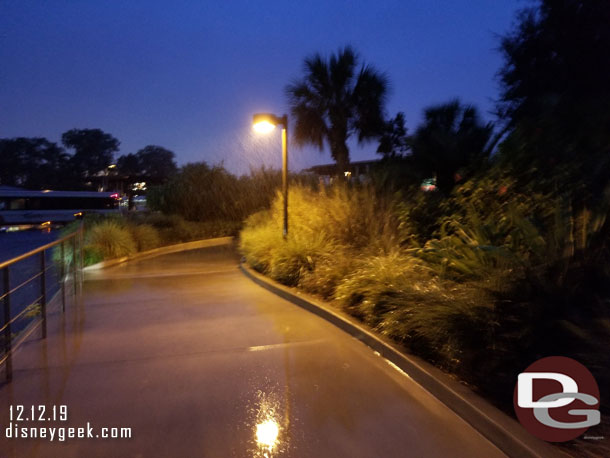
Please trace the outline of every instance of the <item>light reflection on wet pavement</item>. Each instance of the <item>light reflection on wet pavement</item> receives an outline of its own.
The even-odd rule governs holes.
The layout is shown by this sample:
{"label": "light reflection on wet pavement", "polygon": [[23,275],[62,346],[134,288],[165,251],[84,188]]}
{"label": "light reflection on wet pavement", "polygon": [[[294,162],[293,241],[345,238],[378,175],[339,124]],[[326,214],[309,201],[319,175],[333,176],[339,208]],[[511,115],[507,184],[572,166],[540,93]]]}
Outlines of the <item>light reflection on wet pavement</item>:
{"label": "light reflection on wet pavement", "polygon": [[257,286],[237,270],[237,255],[229,248],[217,247],[165,256],[123,265],[90,275],[85,284],[82,303],[70,304],[64,317],[56,312],[50,320],[48,340],[32,340],[15,357],[14,383],[0,387],[0,425],[7,427],[9,405],[68,405],[69,417],[66,422],[51,422],[46,426],[81,426],[89,422],[95,427],[132,427],[132,439],[69,439],[64,442],[0,437],[0,457],[259,457],[427,457],[495,457],[503,454],[437,400],[359,342],[324,321]]}

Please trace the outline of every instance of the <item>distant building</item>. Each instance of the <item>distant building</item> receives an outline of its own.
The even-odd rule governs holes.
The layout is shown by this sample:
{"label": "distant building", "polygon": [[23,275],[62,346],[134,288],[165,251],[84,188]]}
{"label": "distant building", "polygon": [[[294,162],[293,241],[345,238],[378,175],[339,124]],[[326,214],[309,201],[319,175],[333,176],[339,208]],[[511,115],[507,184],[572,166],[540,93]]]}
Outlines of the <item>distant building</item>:
{"label": "distant building", "polygon": [[[354,179],[355,178],[360,180],[367,176],[375,166],[379,164],[381,160],[365,160],[363,161],[355,161],[350,163],[347,169],[343,173],[346,177]],[[336,164],[326,164],[322,165],[317,165],[304,170],[304,171],[318,175],[321,179],[327,183],[331,182],[338,174]]]}
{"label": "distant building", "polygon": [[[350,179],[355,179],[361,182],[365,181],[372,171],[382,163],[381,159],[377,160],[373,160],[355,161],[350,163],[348,168],[343,174]],[[317,175],[322,183],[331,184],[338,175],[336,164],[326,164],[322,165],[317,165],[302,171]],[[420,187],[423,192],[437,191],[436,181],[436,177],[431,177],[423,180]],[[456,183],[462,177],[456,176]]]}

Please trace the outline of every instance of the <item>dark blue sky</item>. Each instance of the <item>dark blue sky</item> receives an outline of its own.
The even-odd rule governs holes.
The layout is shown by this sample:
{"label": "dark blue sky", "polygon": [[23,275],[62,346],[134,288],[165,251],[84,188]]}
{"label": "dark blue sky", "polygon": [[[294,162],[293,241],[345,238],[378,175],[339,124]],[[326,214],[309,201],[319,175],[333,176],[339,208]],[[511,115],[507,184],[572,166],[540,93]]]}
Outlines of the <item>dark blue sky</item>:
{"label": "dark blue sky", "polygon": [[[457,96],[489,113],[499,90],[494,76],[501,65],[497,35],[508,31],[517,9],[526,5],[518,0],[285,1],[164,1],[6,1],[0,1],[0,137],[43,136],[58,142],[62,132],[72,128],[101,128],[121,140],[121,154],[133,152],[146,145],[157,144],[175,151],[179,163],[203,160],[213,163],[222,162],[232,171],[241,173],[262,162],[280,167],[279,134],[263,139],[251,131],[251,114],[259,111],[286,112],[284,85],[300,74],[303,57],[316,52],[327,54],[349,43],[359,51],[365,61],[388,74],[392,87],[387,109],[390,115],[404,110],[409,130],[416,127],[424,107]],[[330,161],[329,153],[291,149],[291,168],[295,169]],[[376,145],[352,148],[352,160],[374,158]]]}

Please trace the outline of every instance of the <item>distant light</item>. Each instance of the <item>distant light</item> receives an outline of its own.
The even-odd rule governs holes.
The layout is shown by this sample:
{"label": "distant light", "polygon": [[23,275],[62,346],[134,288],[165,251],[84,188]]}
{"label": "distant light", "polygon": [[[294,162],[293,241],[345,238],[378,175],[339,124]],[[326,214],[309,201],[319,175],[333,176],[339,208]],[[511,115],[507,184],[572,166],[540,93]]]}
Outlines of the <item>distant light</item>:
{"label": "distant light", "polygon": [[275,125],[267,120],[264,120],[253,124],[253,126],[254,130],[260,133],[266,134],[274,130],[275,129]]}
{"label": "distant light", "polygon": [[116,168],[116,164],[112,164],[108,166],[109,169]]}
{"label": "distant light", "polygon": [[110,198],[119,199],[120,197],[118,193],[114,193],[110,195]]}
{"label": "distant light", "polygon": [[256,426],[256,439],[259,446],[265,448],[270,451],[274,448],[277,442],[278,437],[279,433],[279,427],[277,422],[271,419],[269,419],[257,425]]}
{"label": "distant light", "polygon": [[146,182],[137,182],[133,184],[132,189],[133,191],[146,190]]}
{"label": "distant light", "polygon": [[352,175],[351,171],[345,171],[344,173],[345,177],[349,177],[347,178],[351,177],[351,173]]}
{"label": "distant light", "polygon": [[73,216],[78,217],[83,216],[83,213],[82,212],[78,212],[73,214],[75,215]]}
{"label": "distant light", "polygon": [[42,223],[41,222],[41,226],[49,226],[51,223],[51,221],[46,221]]}
{"label": "distant light", "polygon": [[52,191],[48,189],[47,189],[41,191],[44,193],[47,193]]}
{"label": "distant light", "polygon": [[437,189],[436,184],[436,179],[434,178],[430,178],[423,180],[423,181],[421,185],[421,190],[427,192],[431,191],[435,191]]}

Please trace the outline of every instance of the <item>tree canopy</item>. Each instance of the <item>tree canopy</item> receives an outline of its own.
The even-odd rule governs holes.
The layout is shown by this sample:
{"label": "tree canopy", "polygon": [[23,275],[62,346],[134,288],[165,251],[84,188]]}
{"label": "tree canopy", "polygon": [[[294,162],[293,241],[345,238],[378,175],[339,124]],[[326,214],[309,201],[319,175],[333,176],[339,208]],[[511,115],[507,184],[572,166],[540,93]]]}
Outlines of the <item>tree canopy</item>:
{"label": "tree canopy", "polygon": [[81,176],[90,176],[102,171],[112,164],[114,155],[119,149],[120,142],[110,134],[106,133],[99,129],[72,129],[62,134],[62,142],[66,148],[72,148],[74,152],[70,159],[73,170]]}
{"label": "tree canopy", "polygon": [[388,79],[371,66],[361,62],[356,52],[349,45],[326,59],[318,53],[304,60],[304,76],[286,87],[291,113],[294,120],[294,140],[299,145],[311,144],[322,150],[326,141],[341,173],[349,163],[349,151],[347,140],[354,135],[361,142],[378,137],[385,127],[384,118],[385,103],[388,91]]}
{"label": "tree canopy", "polygon": [[[114,152],[118,151],[119,141],[112,136],[98,129],[72,129],[62,134],[62,143],[73,150],[72,155],[61,146],[42,137],[28,138],[22,137],[0,139],[0,185],[17,186],[32,189],[87,189],[92,187],[91,178],[97,174],[107,175],[109,171],[108,167],[112,165]],[[136,181],[146,181],[152,184],[162,184],[177,172],[175,153],[158,145],[148,145],[137,152],[119,156],[116,170],[125,178],[132,183]]]}
{"label": "tree canopy", "polygon": [[412,141],[412,148],[414,163],[424,171],[436,175],[436,185],[442,191],[447,193],[452,189],[455,182],[456,175],[460,169],[477,168],[489,155],[489,151],[486,147],[490,139],[493,129],[492,123],[483,124],[475,106],[463,105],[457,99],[444,104],[438,105],[427,108],[424,113],[424,123],[417,129]]}
{"label": "tree canopy", "polygon": [[405,121],[404,113],[399,112],[395,117],[387,121],[380,137],[377,152],[385,157],[391,158],[404,156],[410,148]]}
{"label": "tree canopy", "polygon": [[160,146],[153,145],[149,145],[139,150],[136,154],[141,164],[141,174],[149,178],[149,180],[159,182],[165,180],[177,172],[177,166],[175,162],[175,156],[174,152]]}
{"label": "tree canopy", "polygon": [[69,157],[60,146],[41,137],[31,138],[20,137],[11,139],[0,139],[0,185],[19,186],[36,189],[62,189],[66,187],[65,175],[69,167]]}
{"label": "tree canopy", "polygon": [[177,172],[177,166],[175,160],[175,154],[171,151],[160,146],[153,145],[149,145],[139,150],[136,154],[131,153],[119,157],[117,161],[117,169],[121,174],[159,184],[165,181]]}
{"label": "tree canopy", "polygon": [[609,173],[610,157],[610,49],[610,3],[606,0],[541,0],[537,6],[523,10],[513,31],[501,39],[501,50],[506,62],[499,74],[502,90],[498,108],[500,114],[513,130],[509,144],[505,145],[504,152],[519,161],[523,168],[535,167],[547,174],[551,170],[563,169],[573,176],[600,177]]}

